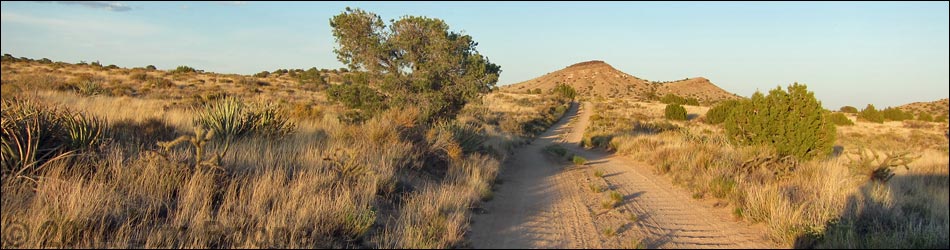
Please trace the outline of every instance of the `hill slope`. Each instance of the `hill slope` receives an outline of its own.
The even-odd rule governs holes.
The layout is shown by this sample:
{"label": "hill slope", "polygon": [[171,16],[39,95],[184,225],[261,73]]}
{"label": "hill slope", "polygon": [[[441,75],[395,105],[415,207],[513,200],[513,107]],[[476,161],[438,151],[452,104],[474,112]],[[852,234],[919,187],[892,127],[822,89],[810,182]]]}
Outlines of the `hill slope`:
{"label": "hill slope", "polygon": [[737,99],[737,96],[718,87],[705,78],[699,77],[670,82],[652,82],[623,72],[602,61],[595,60],[575,64],[527,81],[500,87],[504,90],[515,92],[524,92],[539,89],[543,92],[548,91],[561,83],[568,84],[578,91],[579,96],[593,97],[630,98],[640,100],[647,100],[670,93],[685,97],[694,97],[705,103],[711,103],[729,99]]}
{"label": "hill slope", "polygon": [[904,111],[911,112],[916,115],[922,112],[928,113],[935,117],[943,115],[943,116],[947,116],[950,111],[950,99],[942,99],[930,102],[916,102],[899,106],[898,108]]}

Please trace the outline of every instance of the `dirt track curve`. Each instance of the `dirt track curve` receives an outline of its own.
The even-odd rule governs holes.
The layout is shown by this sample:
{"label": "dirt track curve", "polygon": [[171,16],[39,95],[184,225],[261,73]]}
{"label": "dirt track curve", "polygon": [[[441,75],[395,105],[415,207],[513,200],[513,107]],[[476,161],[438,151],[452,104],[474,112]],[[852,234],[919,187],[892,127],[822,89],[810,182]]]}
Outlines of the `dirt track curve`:
{"label": "dirt track curve", "polygon": [[[500,181],[493,200],[486,202],[482,211],[474,216],[469,239],[473,248],[615,248],[636,247],[634,242],[642,238],[640,247],[653,248],[776,248],[765,237],[762,230],[731,219],[727,212],[691,198],[686,191],[671,184],[668,178],[653,174],[648,165],[625,157],[617,156],[598,150],[586,150],[578,146],[592,112],[575,104],[560,121],[529,145],[517,150],[512,158],[507,161],[499,177]],[[559,160],[543,152],[544,147],[554,143],[559,144],[573,153],[589,159],[587,165],[576,167],[563,160]],[[615,209],[602,209],[601,202],[608,199],[611,190],[621,193],[624,199]],[[599,184],[610,188],[606,191],[597,194],[589,188],[590,184]],[[602,170],[604,179],[593,176],[594,170]]]}

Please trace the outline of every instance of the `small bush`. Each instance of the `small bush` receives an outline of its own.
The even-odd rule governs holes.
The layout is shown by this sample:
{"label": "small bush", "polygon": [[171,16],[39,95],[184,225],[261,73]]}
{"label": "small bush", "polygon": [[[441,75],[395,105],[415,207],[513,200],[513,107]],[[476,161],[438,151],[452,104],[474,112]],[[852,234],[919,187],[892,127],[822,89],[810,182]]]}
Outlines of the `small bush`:
{"label": "small bush", "polygon": [[605,173],[601,170],[597,170],[592,174],[596,177],[599,178],[603,178],[604,174]]}
{"label": "small bush", "polygon": [[739,103],[739,101],[733,100],[728,100],[719,103],[707,111],[704,122],[710,124],[719,124],[725,121],[728,116],[730,115],[733,110]]}
{"label": "small bush", "polygon": [[197,70],[191,67],[182,65],[183,66],[179,66],[175,69],[171,71],[170,72],[170,73],[177,74],[194,73],[198,71]]}
{"label": "small bush", "polygon": [[168,88],[174,86],[174,84],[172,81],[165,78],[159,77],[150,77],[146,82],[147,86],[153,88]]}
{"label": "small bush", "polygon": [[195,112],[197,116],[195,117],[194,122],[196,126],[204,127],[218,136],[228,139],[235,139],[250,135],[277,136],[282,136],[291,133],[295,125],[288,121],[281,111],[275,107],[267,107],[263,108],[258,111],[248,111],[243,102],[234,97],[227,97],[205,106],[204,108]]}
{"label": "small bush", "polygon": [[928,113],[924,112],[918,113],[917,120],[925,122],[934,122],[934,118]]}
{"label": "small bush", "polygon": [[687,116],[686,109],[681,106],[677,104],[668,104],[665,109],[665,116],[667,119],[674,120],[686,120]]}
{"label": "small bush", "polygon": [[576,165],[582,165],[586,164],[587,160],[587,159],[583,158],[585,157],[577,156],[575,155],[572,160],[572,162]]}
{"label": "small bush", "polygon": [[143,82],[147,80],[148,79],[148,75],[146,73],[142,73],[138,72],[140,73],[134,73],[129,76],[129,79],[140,82]]}
{"label": "small bush", "polygon": [[566,155],[568,150],[564,148],[559,145],[555,144],[551,144],[551,145],[544,147],[544,151],[557,156],[562,157]]}
{"label": "small bush", "polygon": [[145,68],[145,69],[150,70],[157,70],[156,66],[152,65],[147,65]]}
{"label": "small bush", "polygon": [[829,120],[834,124],[838,126],[853,126],[854,124],[851,120],[842,113],[830,113],[827,118]]}
{"label": "small bush", "polygon": [[877,123],[883,123],[885,118],[884,118],[883,114],[875,108],[872,104],[868,104],[865,109],[864,109],[858,113],[858,119],[870,122]]}
{"label": "small bush", "polygon": [[725,125],[728,135],[733,142],[742,145],[766,145],[774,148],[779,155],[784,156],[789,155],[804,159],[808,159],[821,155],[827,155],[831,153],[836,134],[836,128],[826,117],[827,110],[823,108],[812,92],[808,91],[806,86],[795,83],[788,87],[788,93],[779,87],[769,92],[767,97],[757,91],[750,100],[743,101],[726,120]]}
{"label": "small bush", "polygon": [[894,121],[900,121],[912,119],[914,118],[913,114],[906,112],[903,111],[899,109],[891,107],[885,109],[880,112],[884,117],[885,120]]}
{"label": "small bush", "polygon": [[592,192],[596,193],[600,193],[606,191],[606,187],[602,185],[596,184],[590,184],[590,186],[589,187]]}
{"label": "small bush", "polygon": [[64,159],[79,152],[84,152],[98,147],[102,140],[103,130],[105,126],[101,120],[78,113],[48,107],[29,101],[14,100],[10,101],[4,100],[1,105],[0,140],[0,160],[3,175],[12,174],[31,176],[41,175],[44,170],[42,166],[49,162]]}
{"label": "small bush", "polygon": [[840,112],[849,113],[858,113],[858,111],[855,107],[851,106],[844,106],[839,109]]}

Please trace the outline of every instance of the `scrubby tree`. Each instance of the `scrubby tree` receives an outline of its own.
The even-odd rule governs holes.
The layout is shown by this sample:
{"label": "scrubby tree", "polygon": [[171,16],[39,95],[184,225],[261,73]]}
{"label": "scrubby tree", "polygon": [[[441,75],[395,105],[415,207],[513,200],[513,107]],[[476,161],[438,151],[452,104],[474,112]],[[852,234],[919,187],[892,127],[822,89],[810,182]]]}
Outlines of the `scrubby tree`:
{"label": "scrubby tree", "polygon": [[828,115],[828,119],[833,123],[838,126],[852,126],[855,124],[849,118],[842,113],[831,113]]}
{"label": "scrubby tree", "polygon": [[928,113],[924,112],[920,112],[917,117],[917,120],[928,122],[933,122],[935,121],[933,117]]}
{"label": "scrubby tree", "polygon": [[429,121],[454,117],[466,103],[489,91],[496,84],[500,70],[499,66],[490,62],[474,48],[478,45],[470,36],[451,31],[443,20],[425,17],[407,16],[394,20],[387,26],[378,15],[358,9],[347,8],[342,13],[331,18],[330,23],[333,35],[339,45],[334,50],[338,59],[352,71],[364,72],[369,75],[367,86],[378,91],[389,104],[394,107],[419,106],[424,121]]}
{"label": "scrubby tree", "polygon": [[254,77],[264,78],[268,77],[271,73],[267,71],[264,71],[254,74]]}
{"label": "scrubby tree", "polygon": [[940,116],[935,117],[934,121],[937,122],[947,122],[948,120],[948,115],[944,114],[942,115],[938,115]]}
{"label": "scrubby tree", "polygon": [[321,85],[325,85],[326,83],[321,74],[319,70],[312,66],[311,68],[296,75],[299,83],[303,85],[314,85],[318,86]]}
{"label": "scrubby tree", "polygon": [[186,73],[193,73],[197,72],[197,70],[191,67],[182,65],[183,66],[178,66],[177,68],[171,71],[171,73],[175,74]]}
{"label": "scrubby tree", "polygon": [[881,111],[881,113],[883,116],[885,120],[894,121],[898,121],[909,120],[914,118],[914,117],[913,113],[905,112],[897,108],[889,107]]}
{"label": "scrubby tree", "polygon": [[687,113],[685,109],[685,108],[678,104],[668,104],[665,109],[665,116],[667,119],[674,120],[686,120],[687,118]]}
{"label": "scrubby tree", "polygon": [[857,113],[858,111],[855,107],[851,106],[843,106],[838,110],[845,113]]}
{"label": "scrubby tree", "polygon": [[873,104],[868,104],[863,110],[858,113],[858,118],[865,121],[877,123],[882,123],[884,122],[884,118],[883,114],[875,108]]}
{"label": "scrubby tree", "polygon": [[740,102],[737,100],[728,100],[719,103],[707,111],[704,121],[709,124],[719,124],[725,121],[728,116],[730,115],[733,110]]}
{"label": "scrubby tree", "polygon": [[769,92],[767,96],[757,91],[750,100],[743,100],[726,120],[725,125],[728,134],[732,141],[741,145],[767,145],[773,147],[779,155],[790,155],[802,159],[808,159],[830,153],[836,136],[836,127],[826,117],[827,112],[805,85],[795,83],[788,87],[788,92],[779,87]]}
{"label": "scrubby tree", "polygon": [[576,90],[572,87],[569,85],[561,83],[562,84],[557,84],[555,88],[551,91],[560,98],[572,100],[576,97]]}

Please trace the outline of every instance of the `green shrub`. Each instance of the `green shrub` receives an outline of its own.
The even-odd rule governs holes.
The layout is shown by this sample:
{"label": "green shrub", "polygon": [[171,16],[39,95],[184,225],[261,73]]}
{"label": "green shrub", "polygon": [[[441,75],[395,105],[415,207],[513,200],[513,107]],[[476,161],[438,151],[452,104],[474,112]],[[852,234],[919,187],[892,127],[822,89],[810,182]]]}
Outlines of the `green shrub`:
{"label": "green shrub", "polygon": [[842,113],[830,113],[827,118],[829,120],[834,124],[838,126],[851,126],[855,124],[846,116]]}
{"label": "green shrub", "polygon": [[196,116],[194,120],[195,125],[202,127],[214,133],[218,138],[235,139],[251,135],[274,136],[282,136],[291,133],[295,125],[289,122],[287,118],[280,110],[275,107],[271,106],[263,108],[257,111],[249,111],[243,102],[234,97],[227,97],[211,103],[196,112]]}
{"label": "green shrub", "polygon": [[565,99],[573,100],[576,96],[576,90],[572,87],[566,84],[560,83],[553,89],[553,93],[557,95],[559,97]]}
{"label": "green shrub", "polygon": [[318,86],[327,84],[319,70],[312,66],[311,68],[296,75],[299,84],[307,86]]}
{"label": "green shrub", "polygon": [[838,110],[845,113],[858,113],[858,111],[855,107],[851,106],[843,106]]}
{"label": "green shrub", "polygon": [[882,123],[884,122],[884,118],[883,114],[875,108],[872,104],[868,104],[865,109],[864,109],[858,113],[858,119],[870,122],[878,123]]}
{"label": "green shrub", "polygon": [[668,104],[665,109],[665,116],[667,119],[674,120],[686,120],[687,116],[687,114],[685,108],[684,108],[678,104]]}
{"label": "green shrub", "polygon": [[555,144],[552,144],[547,146],[544,149],[544,151],[557,156],[562,157],[566,155],[568,150],[559,145]]}
{"label": "green shrub", "polygon": [[730,115],[733,110],[740,102],[736,100],[728,100],[719,103],[714,106],[707,111],[706,116],[704,122],[710,124],[719,124],[725,121],[728,116]]}
{"label": "green shrub", "polygon": [[897,108],[890,107],[885,109],[880,112],[883,116],[885,120],[894,121],[898,121],[909,120],[914,118],[913,114],[906,112],[903,111]]}
{"label": "green shrub", "polygon": [[197,70],[191,67],[182,65],[183,66],[179,66],[175,69],[169,72],[175,74],[193,73],[197,72]]}
{"label": "green shrub", "polygon": [[31,178],[42,174],[44,170],[43,165],[49,162],[66,159],[70,156],[80,152],[86,152],[96,148],[101,144],[104,127],[104,122],[94,117],[86,116],[81,113],[74,113],[68,110],[60,110],[54,107],[52,108],[29,101],[14,100],[2,100],[0,114],[0,163],[3,175],[12,174],[26,176]]}
{"label": "green shrub", "polygon": [[665,104],[670,104],[687,105],[698,106],[699,104],[698,99],[690,97],[691,98],[686,98],[670,93],[667,94],[660,98],[660,101]]}
{"label": "green shrub", "polygon": [[725,125],[728,135],[733,142],[740,145],[767,145],[776,149],[777,153],[782,156],[789,155],[804,159],[830,154],[837,133],[834,124],[827,120],[825,115],[828,111],[823,108],[812,92],[808,91],[806,86],[795,83],[788,87],[788,93],[779,87],[773,90],[766,96],[759,92],[754,93],[752,98],[741,102],[727,119]]}
{"label": "green shrub", "polygon": [[263,71],[258,73],[257,73],[252,76],[260,78],[265,78],[269,76],[271,73],[267,71]]}
{"label": "green shrub", "polygon": [[395,108],[419,107],[421,123],[454,118],[468,102],[480,100],[482,94],[488,93],[497,82],[501,67],[490,61],[476,50],[477,42],[470,36],[449,30],[449,25],[442,20],[420,16],[405,16],[386,25],[378,15],[358,9],[347,8],[344,12],[331,18],[332,33],[338,45],[334,51],[339,61],[370,80],[364,82],[386,97],[387,106]]}
{"label": "green shrub", "polygon": [[577,156],[575,155],[572,160],[572,162],[576,165],[582,165],[586,164],[587,160],[586,158],[579,156]]}
{"label": "green shrub", "polygon": [[947,122],[948,120],[948,115],[944,114],[936,117],[934,119],[935,122]]}
{"label": "green shrub", "polygon": [[933,122],[935,121],[933,117],[928,113],[924,112],[922,112],[918,114],[917,120],[928,122]]}
{"label": "green shrub", "polygon": [[152,65],[147,65],[145,68],[145,69],[150,70],[155,70],[157,69],[156,66]]}

